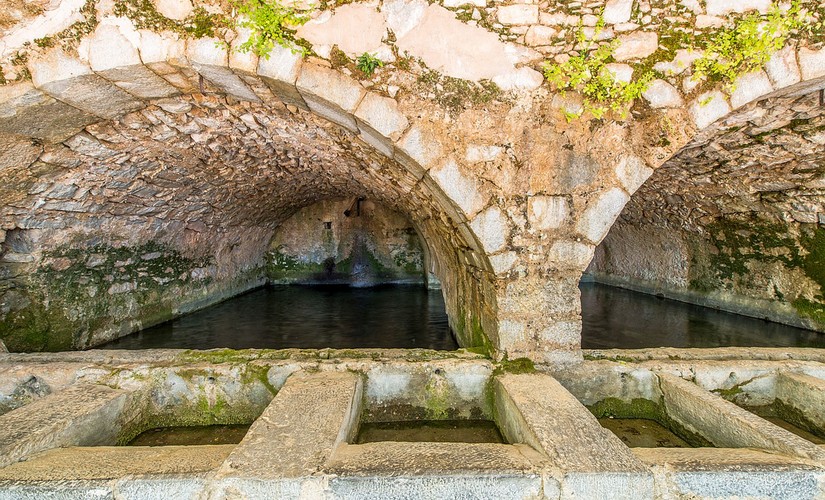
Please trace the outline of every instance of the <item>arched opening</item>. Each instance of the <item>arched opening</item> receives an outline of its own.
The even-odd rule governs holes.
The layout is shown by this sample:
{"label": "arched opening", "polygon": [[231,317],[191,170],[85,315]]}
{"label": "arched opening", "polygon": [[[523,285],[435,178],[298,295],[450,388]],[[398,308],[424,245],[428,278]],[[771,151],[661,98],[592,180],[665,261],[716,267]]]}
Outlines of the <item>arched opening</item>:
{"label": "arched opening", "polygon": [[[642,330],[647,322],[672,339],[630,340],[628,347],[679,346],[751,345],[762,346],[822,346],[821,335],[776,325],[767,321],[823,332],[822,247],[825,159],[822,146],[825,142],[825,108],[822,104],[821,82],[812,81],[740,108],[702,132],[652,174],[632,197],[596,252],[584,276],[597,282],[750,317],[756,320],[689,308],[685,305],[646,304],[648,299],[625,296],[625,292],[612,293],[585,283],[583,346],[588,347],[588,328],[608,328],[605,315],[614,314],[612,329]],[[621,310],[633,310],[633,317],[620,318]],[[753,337],[746,330],[760,330],[764,333]]]}
{"label": "arched opening", "polygon": [[475,324],[495,325],[489,263],[457,210],[423,170],[413,171],[360,139],[354,133],[311,112],[273,99],[266,103],[243,101],[206,88],[206,92],[145,102],[146,107],[112,120],[100,121],[57,143],[9,135],[4,136],[2,208],[3,319],[0,336],[11,350],[54,350],[87,348],[212,304],[267,282],[267,255],[277,230],[297,214],[327,200],[358,201],[377,204],[410,221],[419,241],[422,278],[425,264],[442,285],[449,322],[460,346],[489,346],[490,341]]}

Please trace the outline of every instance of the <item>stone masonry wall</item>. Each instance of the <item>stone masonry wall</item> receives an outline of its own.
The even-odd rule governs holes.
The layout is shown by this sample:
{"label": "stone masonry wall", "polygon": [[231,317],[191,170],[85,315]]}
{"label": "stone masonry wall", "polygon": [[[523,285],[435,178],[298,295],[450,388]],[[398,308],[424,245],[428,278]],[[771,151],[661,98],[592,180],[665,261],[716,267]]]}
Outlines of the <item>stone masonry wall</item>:
{"label": "stone masonry wall", "polygon": [[[580,3],[555,2],[431,3],[420,0],[321,5],[298,33],[314,48],[306,58],[277,46],[266,59],[236,51],[250,33],[221,31],[214,17],[229,13],[229,4],[208,1],[158,0],[152,2],[59,0],[35,9],[4,5],[0,37],[0,65],[7,85],[0,85],[0,132],[9,158],[0,171],[9,179],[2,230],[28,229],[26,220],[68,221],[66,235],[80,225],[86,248],[97,238],[78,221],[95,221],[105,242],[122,232],[139,246],[158,239],[194,262],[214,257],[206,236],[249,230],[258,237],[239,241],[264,242],[280,222],[302,207],[333,196],[366,196],[407,215],[420,231],[445,292],[451,322],[463,346],[485,345],[499,356],[524,357],[557,365],[581,360],[578,279],[624,205],[649,176],[704,129],[719,133],[714,123],[766,96],[814,94],[825,85],[825,56],[820,33],[794,39],[759,70],[741,77],[734,86],[692,79],[688,42],[713,32],[728,19],[753,11],[767,12],[772,7],[767,1],[650,3],[628,0]],[[574,92],[562,93],[542,81],[542,62],[562,61],[581,50],[578,32],[600,44],[618,40],[610,72],[630,80],[649,68],[657,71],[649,88],[630,110],[568,121],[582,109],[582,98]],[[96,204],[64,205],[78,210],[52,212],[29,183],[53,171],[41,154],[85,148],[84,157],[68,168],[93,180],[123,170],[133,180],[155,156],[165,163],[189,162],[186,181],[160,194],[180,203],[165,212],[166,202],[112,185]],[[215,272],[226,278],[260,263],[265,244],[236,253],[230,238],[214,258]],[[385,64],[370,76],[356,69],[354,57],[372,51]],[[135,147],[130,155],[106,157],[110,143]],[[821,6],[807,1],[815,24],[822,20]],[[209,196],[187,191],[194,178]],[[186,237],[190,222],[201,230],[199,238]],[[795,112],[775,101],[778,116]],[[270,143],[283,144],[272,163]],[[114,214],[113,208],[147,213]],[[208,212],[214,197],[220,210]],[[84,193],[86,177],[77,186]]]}
{"label": "stone masonry wall", "polygon": [[383,284],[425,284],[425,255],[416,230],[407,218],[372,201],[356,197],[339,200],[328,200],[302,209],[278,227],[267,252],[267,274],[270,281],[276,283],[323,284],[346,284],[354,286],[373,286]]}

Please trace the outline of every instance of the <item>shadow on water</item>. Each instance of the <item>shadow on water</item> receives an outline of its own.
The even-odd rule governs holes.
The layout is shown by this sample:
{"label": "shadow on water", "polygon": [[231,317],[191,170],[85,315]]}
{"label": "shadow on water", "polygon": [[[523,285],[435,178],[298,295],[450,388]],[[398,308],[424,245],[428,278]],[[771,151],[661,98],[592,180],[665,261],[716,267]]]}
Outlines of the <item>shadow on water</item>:
{"label": "shadow on water", "polygon": [[583,320],[582,347],[586,349],[605,348],[690,347],[696,348],[733,346],[748,347],[825,347],[825,334],[672,300],[596,283],[580,283]]}
{"label": "shadow on water", "polygon": [[277,286],[259,289],[208,308],[99,346],[106,349],[181,348],[185,349],[242,348],[423,348],[454,351],[458,347],[449,329],[442,293],[414,286],[392,286],[365,288],[352,288],[345,286]]}

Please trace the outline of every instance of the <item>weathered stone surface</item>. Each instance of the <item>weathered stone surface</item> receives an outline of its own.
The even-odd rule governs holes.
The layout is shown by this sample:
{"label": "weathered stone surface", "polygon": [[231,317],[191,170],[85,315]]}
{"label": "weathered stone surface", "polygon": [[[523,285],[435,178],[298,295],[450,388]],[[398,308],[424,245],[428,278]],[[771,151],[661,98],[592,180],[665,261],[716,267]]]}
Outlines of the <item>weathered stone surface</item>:
{"label": "weathered stone surface", "polygon": [[644,163],[644,161],[637,157],[629,156],[631,157],[623,157],[616,166],[616,174],[622,186],[630,194],[634,193],[650,176],[654,171]]}
{"label": "weathered stone surface", "polygon": [[825,76],[825,48],[815,51],[805,47],[799,48],[799,66],[803,81]]}
{"label": "weathered stone surface", "polygon": [[699,95],[690,105],[690,111],[697,128],[701,130],[705,128],[720,118],[728,114],[732,110],[724,95],[718,91],[713,91]]}
{"label": "weathered stone surface", "polygon": [[260,101],[256,94],[228,67],[228,48],[216,38],[208,37],[187,40],[186,55],[195,70],[226,93],[234,96],[241,100],[256,102]]}
{"label": "weathered stone surface", "polygon": [[31,83],[22,83],[0,87],[0,131],[12,134],[20,134],[44,140],[50,142],[59,142],[76,133],[84,127],[99,120],[96,116],[84,112],[78,109],[58,101],[38,90]]}
{"label": "weathered stone surface", "polygon": [[658,374],[664,397],[664,403],[668,416],[690,431],[701,435],[718,447],[747,448],[756,448],[808,459],[821,460],[825,455],[825,451],[805,440],[754,415],[682,378],[667,374]]}
{"label": "weathered stone surface", "polygon": [[647,90],[644,91],[643,96],[649,103],[652,108],[674,108],[682,106],[684,102],[682,97],[678,90],[666,81],[660,79],[656,79],[651,82]]}
{"label": "weathered stone surface", "polygon": [[181,21],[187,18],[193,12],[194,8],[190,0],[152,0],[153,4],[160,14],[171,19],[173,19]]}
{"label": "weathered stone surface", "polygon": [[455,202],[468,218],[470,218],[482,209],[487,200],[480,190],[479,183],[473,175],[465,172],[459,168],[458,164],[453,160],[449,160],[436,168],[431,169],[430,174],[432,178],[446,195]]}
{"label": "weathered stone surface", "polygon": [[31,456],[25,461],[0,469],[0,481],[52,481],[117,479],[132,475],[165,474],[188,474],[213,471],[218,468],[234,448],[234,445],[189,445],[185,446],[160,446],[152,447],[134,446],[124,447],[102,446],[86,447],[80,446],[54,449]]}
{"label": "weathered stone surface", "polygon": [[257,73],[271,89],[276,96],[286,103],[295,105],[305,109],[309,109],[295,86],[303,60],[300,54],[296,54],[285,48],[276,45],[270,53],[268,58],[260,58]]}
{"label": "weathered stone surface", "polygon": [[548,264],[563,269],[580,269],[585,268],[592,259],[595,247],[591,244],[574,241],[557,241],[552,244],[547,254]]}
{"label": "weathered stone surface", "polygon": [[127,400],[127,392],[99,385],[76,385],[33,402],[28,405],[0,416],[0,427],[6,430],[0,438],[0,466],[4,466],[24,458],[33,453],[59,447],[72,446],[87,446],[99,444],[113,444],[121,430],[119,419]]}
{"label": "weathered stone surface", "polygon": [[352,115],[366,92],[356,81],[334,70],[315,65],[303,65],[296,84],[298,90],[312,111],[354,132],[359,131]]}
{"label": "weathered stone surface", "polygon": [[409,126],[409,120],[399,111],[397,103],[392,99],[379,96],[373,93],[367,93],[354,113],[360,130],[368,137],[367,142],[374,145],[391,156],[393,152],[393,144]]}
{"label": "weathered stone surface", "polygon": [[775,391],[776,399],[788,406],[794,408],[809,422],[819,428],[825,428],[825,381],[819,378],[802,373],[783,372],[777,377]]}
{"label": "weathered stone surface", "polygon": [[[513,63],[507,53],[505,46],[496,35],[482,28],[468,25],[455,18],[455,14],[434,3],[428,7],[417,27],[398,39],[397,44],[399,50],[424,60],[428,67],[448,76],[470,80],[491,79],[495,76],[509,73],[515,70]],[[526,6],[536,11],[536,6]]]}
{"label": "weathered stone surface", "polygon": [[525,35],[525,44],[532,46],[539,46],[550,45],[554,43],[558,34],[558,30],[549,26],[535,25],[530,27]]}
{"label": "weathered stone surface", "polygon": [[801,74],[797,63],[795,50],[791,47],[786,47],[774,53],[765,65],[765,69],[771,81],[776,88],[782,88],[799,82],[801,78]]}
{"label": "weathered stone surface", "polygon": [[735,83],[735,89],[730,97],[731,106],[735,109],[740,107],[764,95],[771,93],[774,89],[766,73],[762,71],[758,71],[742,75]]}
{"label": "weathered stone surface", "polygon": [[640,59],[649,56],[658,49],[658,34],[654,32],[636,32],[631,34],[619,37],[619,45],[615,50],[613,54],[616,61],[623,61],[633,59]]}
{"label": "weathered stone surface", "polygon": [[[362,393],[362,384],[359,375],[343,372],[339,373],[299,374],[291,376],[261,416],[255,422],[241,443],[234,449],[217,474],[218,478],[246,479],[253,483],[265,479],[279,479],[298,478],[314,474],[328,461],[337,447],[346,441],[353,431],[357,421]],[[243,488],[243,482],[236,482],[238,488]]]}
{"label": "weathered stone surface", "polygon": [[324,14],[298,28],[297,35],[311,42],[314,48],[318,46],[336,46],[350,57],[355,58],[366,52],[374,54],[381,46],[387,29],[384,17],[374,6],[363,4],[351,4],[339,7],[332,14]]}
{"label": "weathered stone surface", "polygon": [[736,2],[731,2],[724,0],[708,0],[706,3],[707,14],[716,16],[728,14],[732,12],[741,13],[752,10],[756,10],[762,13],[766,13],[771,5],[770,0],[743,0]]}
{"label": "weathered stone surface", "polygon": [[93,74],[90,68],[75,58],[68,55],[59,47],[49,51],[41,57],[29,63],[33,83],[40,90],[89,114],[111,119],[140,108],[144,104],[127,93],[100,77]]}
{"label": "weathered stone surface", "polygon": [[576,227],[577,231],[586,237],[592,242],[596,243],[600,242],[627,202],[630,198],[626,192],[619,188],[614,188],[602,194],[598,199],[592,201],[581,215]]}
{"label": "weathered stone surface", "polygon": [[557,196],[533,196],[528,199],[528,220],[532,228],[540,230],[557,229],[569,218],[570,212],[569,203],[565,197]]}
{"label": "weathered stone surface", "polygon": [[497,400],[497,419],[504,434],[512,442],[523,442],[546,454],[551,465],[560,471],[562,498],[588,497],[633,498],[653,497],[653,478],[648,470],[615,435],[600,425],[593,415],[553,378],[546,375],[525,375],[506,375],[496,378],[494,388]]}
{"label": "weathered stone surface", "polygon": [[506,217],[498,207],[492,206],[479,214],[472,220],[471,227],[479,239],[485,251],[492,254],[504,248],[510,233],[509,225],[507,221]]}
{"label": "weathered stone surface", "polygon": [[628,22],[631,16],[634,0],[608,0],[602,13],[605,23],[612,24],[618,24]]}
{"label": "weathered stone surface", "polygon": [[500,23],[507,25],[526,25],[538,23],[538,8],[536,5],[524,4],[515,4],[501,7],[498,8],[497,16]]}

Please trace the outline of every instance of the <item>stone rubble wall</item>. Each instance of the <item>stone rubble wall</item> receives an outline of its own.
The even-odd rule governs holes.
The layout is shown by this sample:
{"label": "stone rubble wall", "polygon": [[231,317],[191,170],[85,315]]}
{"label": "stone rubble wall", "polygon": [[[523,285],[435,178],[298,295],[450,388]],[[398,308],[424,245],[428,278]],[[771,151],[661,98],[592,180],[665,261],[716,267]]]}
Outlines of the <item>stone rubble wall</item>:
{"label": "stone rubble wall", "polygon": [[[810,94],[823,86],[825,51],[816,40],[782,50],[760,71],[743,77],[732,92],[721,85],[692,85],[685,52],[668,43],[676,31],[711,30],[725,16],[770,6],[765,2],[686,2],[663,5],[613,0],[582,5],[521,3],[469,7],[397,1],[342,6],[316,16],[301,30],[318,50],[307,59],[277,46],[268,59],[235,51],[249,33],[241,33],[226,46],[213,38],[185,38],[173,31],[138,29],[135,20],[115,15],[112,3],[93,3],[94,16],[86,12],[77,40],[51,40],[51,48],[22,43],[58,32],[41,22],[56,10],[1,26],[2,69],[9,84],[0,87],[1,132],[6,134],[3,167],[10,182],[3,214],[3,232],[25,227],[24,219],[51,214],[25,184],[53,174],[42,155],[67,148],[84,156],[73,168],[106,177],[109,168],[137,168],[137,159],[107,155],[115,139],[104,131],[113,126],[135,153],[152,158],[176,149],[191,171],[213,182],[204,196],[190,195],[180,209],[159,217],[156,208],[115,221],[107,205],[61,205],[77,219],[106,221],[105,240],[121,228],[141,244],[167,227],[164,237],[183,254],[212,259],[212,243],[180,235],[191,221],[207,235],[224,227],[248,228],[260,243],[290,213],[323,197],[365,195],[407,214],[420,231],[432,254],[434,269],[444,285],[450,320],[465,346],[484,344],[511,357],[527,356],[544,363],[568,363],[580,359],[580,307],[576,285],[594,252],[629,199],[645,180],[703,129],[750,102],[771,94]],[[568,122],[562,113],[578,110],[582,101],[573,93],[559,94],[540,81],[540,62],[551,56],[559,62],[577,48],[571,36],[580,19],[586,34],[595,26],[603,6],[606,25],[598,38],[619,40],[616,73],[627,74],[631,64],[656,65],[661,74],[627,118]],[[215,256],[216,273],[225,278],[240,268],[254,268],[264,251],[256,242],[238,255],[228,241],[224,256]],[[285,128],[261,136],[261,129],[279,128],[260,113],[241,111],[261,106],[287,123],[309,121],[336,139],[337,149],[312,148],[318,129]],[[348,59],[362,51],[374,51],[387,62],[370,79],[333,55],[336,44]],[[257,161],[257,173],[226,184],[240,146],[245,169]],[[165,16],[185,16],[194,5],[182,0],[155,3]],[[259,140],[289,142],[270,171],[262,163],[272,155]],[[279,181],[296,169],[333,187],[319,190],[307,182]],[[329,152],[354,159],[333,169],[321,160]],[[220,211],[199,213],[204,200],[219,199]],[[82,9],[64,0],[48,7],[65,6],[76,19]],[[394,31],[378,40],[373,24]],[[116,199],[123,188],[114,186],[102,197]],[[198,6],[217,13],[222,5],[198,2]],[[213,158],[222,156],[223,166],[210,171]],[[128,211],[138,203],[133,196],[122,203]],[[62,220],[66,213],[59,210],[51,220]],[[281,198],[284,206],[267,204]]]}

